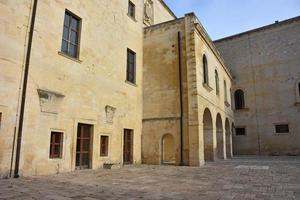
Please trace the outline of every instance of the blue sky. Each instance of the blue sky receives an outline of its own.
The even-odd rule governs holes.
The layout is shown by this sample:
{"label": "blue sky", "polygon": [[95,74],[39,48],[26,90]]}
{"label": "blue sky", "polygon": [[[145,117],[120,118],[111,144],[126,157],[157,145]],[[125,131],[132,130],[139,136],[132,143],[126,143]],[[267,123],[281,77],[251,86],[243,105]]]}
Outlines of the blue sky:
{"label": "blue sky", "polygon": [[273,23],[277,20],[281,21],[290,18],[300,15],[300,0],[164,0],[179,18],[186,13],[195,12],[212,39],[214,40],[228,36],[242,32],[256,28]]}

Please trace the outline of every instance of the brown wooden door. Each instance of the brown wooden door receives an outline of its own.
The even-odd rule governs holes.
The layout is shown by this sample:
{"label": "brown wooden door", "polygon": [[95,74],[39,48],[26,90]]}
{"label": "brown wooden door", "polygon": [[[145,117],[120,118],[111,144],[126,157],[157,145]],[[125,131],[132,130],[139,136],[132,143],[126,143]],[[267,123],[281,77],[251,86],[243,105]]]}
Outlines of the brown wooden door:
{"label": "brown wooden door", "polygon": [[123,155],[123,163],[126,164],[132,164],[133,162],[133,130],[128,129],[124,129],[124,138]]}
{"label": "brown wooden door", "polygon": [[76,169],[85,169],[90,168],[90,158],[91,140],[91,136],[92,126],[90,125],[82,124],[78,124],[77,137],[76,156]]}

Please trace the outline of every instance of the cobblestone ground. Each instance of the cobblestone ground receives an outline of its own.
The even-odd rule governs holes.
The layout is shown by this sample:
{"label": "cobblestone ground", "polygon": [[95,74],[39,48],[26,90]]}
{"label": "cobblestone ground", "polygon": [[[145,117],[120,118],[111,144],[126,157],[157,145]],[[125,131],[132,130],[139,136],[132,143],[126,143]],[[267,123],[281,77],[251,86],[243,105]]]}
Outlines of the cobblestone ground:
{"label": "cobblestone ground", "polygon": [[239,157],[231,160],[211,162],[200,168],[192,167],[158,166],[127,166],[121,169],[107,170],[96,170],[78,171],[71,173],[48,176],[14,179],[6,179],[0,180],[0,199],[20,199],[24,200],[29,199],[52,199],[59,200],[82,199],[86,200],[101,199],[147,199],[151,200],[160,199],[194,199],[229,200],[233,199],[240,200],[256,199],[267,200],[288,200],[292,199],[296,200],[300,200],[300,157]]}

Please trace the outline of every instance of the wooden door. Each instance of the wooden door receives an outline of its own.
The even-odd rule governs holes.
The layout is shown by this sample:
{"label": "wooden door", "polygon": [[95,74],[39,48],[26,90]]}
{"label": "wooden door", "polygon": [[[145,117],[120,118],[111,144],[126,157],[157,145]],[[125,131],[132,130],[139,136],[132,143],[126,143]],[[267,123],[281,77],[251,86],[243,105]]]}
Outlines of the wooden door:
{"label": "wooden door", "polygon": [[133,162],[133,130],[128,129],[124,129],[124,137],[123,154],[123,163],[126,164],[132,164]]}
{"label": "wooden door", "polygon": [[90,125],[82,124],[78,124],[77,136],[76,155],[76,169],[85,169],[90,168],[90,161],[91,153],[90,155],[91,147],[91,136],[92,126]]}

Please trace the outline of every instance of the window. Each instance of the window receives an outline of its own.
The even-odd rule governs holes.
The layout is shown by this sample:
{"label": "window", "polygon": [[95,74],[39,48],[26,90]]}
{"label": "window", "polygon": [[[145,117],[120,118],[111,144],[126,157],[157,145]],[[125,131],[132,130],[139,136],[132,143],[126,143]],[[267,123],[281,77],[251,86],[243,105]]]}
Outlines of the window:
{"label": "window", "polygon": [[81,24],[81,19],[77,17],[68,11],[66,11],[65,14],[63,32],[62,42],[61,51],[64,53],[72,57],[77,58],[79,57],[79,32]]}
{"label": "window", "polygon": [[216,93],[218,96],[220,91],[219,90],[219,78],[217,70],[215,70],[215,74],[216,88]]}
{"label": "window", "polygon": [[244,92],[240,89],[236,90],[234,94],[235,104],[235,109],[241,109],[245,108],[244,96]]}
{"label": "window", "polygon": [[108,148],[109,140],[109,136],[101,136],[100,141],[100,155],[101,157],[105,157],[108,156]]}
{"label": "window", "polygon": [[131,51],[133,50],[127,49],[127,73],[126,80],[130,82],[135,84],[136,79],[135,77],[136,65],[135,67],[136,60],[136,56],[135,52]]}
{"label": "window", "polygon": [[242,136],[246,135],[246,128],[244,127],[236,127],[235,130],[236,136]]}
{"label": "window", "polygon": [[224,81],[224,96],[225,102],[228,102],[227,89],[227,84],[225,80]]}
{"label": "window", "polygon": [[298,83],[298,95],[300,98],[300,80]]}
{"label": "window", "polygon": [[2,126],[2,113],[0,111],[0,129]]}
{"label": "window", "polygon": [[51,132],[50,149],[50,158],[62,158],[63,141],[63,133],[61,132]]}
{"label": "window", "polygon": [[135,5],[130,1],[129,0],[128,7],[128,15],[133,18],[135,19]]}
{"label": "window", "polygon": [[205,84],[208,84],[209,83],[208,72],[208,66],[207,59],[205,55],[203,55],[203,61],[202,59],[203,65],[203,79]]}
{"label": "window", "polygon": [[279,125],[275,125],[275,132],[278,133],[289,133],[289,128],[288,124],[277,124]]}

